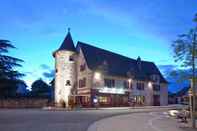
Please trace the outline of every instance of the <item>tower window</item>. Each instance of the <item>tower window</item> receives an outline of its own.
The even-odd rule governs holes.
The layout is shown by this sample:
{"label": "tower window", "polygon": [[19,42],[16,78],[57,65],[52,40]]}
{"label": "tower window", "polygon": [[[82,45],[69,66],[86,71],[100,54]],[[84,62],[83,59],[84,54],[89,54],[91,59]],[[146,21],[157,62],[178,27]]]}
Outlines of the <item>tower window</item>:
{"label": "tower window", "polygon": [[73,56],[70,56],[69,59],[69,61],[74,61],[74,60]]}
{"label": "tower window", "polygon": [[66,82],[66,86],[71,86],[71,84],[70,80],[67,80]]}

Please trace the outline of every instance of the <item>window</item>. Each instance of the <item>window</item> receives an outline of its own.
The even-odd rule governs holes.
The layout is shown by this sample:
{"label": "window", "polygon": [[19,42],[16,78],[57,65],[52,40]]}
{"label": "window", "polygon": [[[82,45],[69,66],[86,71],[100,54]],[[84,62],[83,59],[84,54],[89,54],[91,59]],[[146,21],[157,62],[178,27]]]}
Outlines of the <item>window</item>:
{"label": "window", "polygon": [[89,101],[89,97],[85,96],[82,96],[82,102],[83,104],[87,104]]}
{"label": "window", "polygon": [[67,80],[66,82],[66,86],[71,86],[70,80]]}
{"label": "window", "polygon": [[86,70],[86,64],[85,63],[81,65],[80,66],[80,70],[81,72],[85,70]]}
{"label": "window", "polygon": [[137,85],[137,89],[140,90],[144,90],[144,83],[140,82],[138,82]]}
{"label": "window", "polygon": [[153,90],[156,91],[160,91],[160,85],[154,84],[153,85]]}
{"label": "window", "polygon": [[[131,88],[132,90],[132,83],[127,81],[124,81],[124,88],[127,89]],[[130,85],[129,86],[129,84],[130,84]]]}
{"label": "window", "polygon": [[152,75],[151,78],[154,82],[158,82],[160,78],[159,75]]}
{"label": "window", "polygon": [[114,87],[115,87],[115,80],[111,79],[104,79],[104,82],[106,87],[111,87],[109,88]]}
{"label": "window", "polygon": [[136,103],[136,104],[140,104],[141,105],[145,103],[145,96],[144,96],[138,95],[140,96],[135,96],[134,99]]}
{"label": "window", "polygon": [[84,79],[80,79],[79,82],[79,88],[80,88],[86,87],[86,78],[82,78]]}
{"label": "window", "polygon": [[103,96],[100,96],[99,99],[99,103],[107,103],[108,102],[108,98]]}

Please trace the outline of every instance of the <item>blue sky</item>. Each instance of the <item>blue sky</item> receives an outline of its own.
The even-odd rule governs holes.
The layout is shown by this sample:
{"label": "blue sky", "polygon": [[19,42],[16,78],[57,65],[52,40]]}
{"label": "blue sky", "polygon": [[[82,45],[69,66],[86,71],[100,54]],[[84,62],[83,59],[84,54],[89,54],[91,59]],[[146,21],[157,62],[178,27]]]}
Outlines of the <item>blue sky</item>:
{"label": "blue sky", "polygon": [[0,39],[9,39],[17,48],[17,50],[11,50],[11,55],[22,58],[25,62],[20,70],[27,75],[24,78],[29,86],[35,79],[42,78],[48,81],[51,79],[50,75],[54,67],[54,60],[51,53],[58,48],[63,40],[67,32],[67,28],[71,27],[71,33],[75,42],[82,41],[133,58],[136,58],[140,55],[143,60],[154,61],[159,66],[161,66],[163,71],[165,66],[171,67],[175,64],[172,57],[172,51],[170,47],[173,40],[175,40],[177,35],[187,32],[193,26],[192,19],[197,10],[197,0],[123,0],[119,1],[109,0],[45,0],[1,0],[0,3],[1,6],[0,11]]}

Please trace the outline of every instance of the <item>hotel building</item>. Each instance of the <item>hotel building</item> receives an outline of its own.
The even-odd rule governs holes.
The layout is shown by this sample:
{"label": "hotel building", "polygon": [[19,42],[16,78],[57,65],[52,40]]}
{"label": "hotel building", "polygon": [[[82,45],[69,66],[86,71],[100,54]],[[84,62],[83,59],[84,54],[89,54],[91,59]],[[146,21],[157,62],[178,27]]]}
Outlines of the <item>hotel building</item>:
{"label": "hotel building", "polygon": [[144,61],[139,57],[136,59],[129,58],[97,47],[81,42],[78,42],[76,48],[73,42],[70,31],[69,31],[60,47],[53,54],[55,61],[55,103],[60,106],[64,106],[68,107],[70,99],[73,99],[75,103],[81,106],[86,107],[103,106],[101,107],[124,106],[128,106],[132,104],[144,106],[149,105],[168,105],[168,91],[167,87],[168,83],[162,75],[156,65],[152,62]]}

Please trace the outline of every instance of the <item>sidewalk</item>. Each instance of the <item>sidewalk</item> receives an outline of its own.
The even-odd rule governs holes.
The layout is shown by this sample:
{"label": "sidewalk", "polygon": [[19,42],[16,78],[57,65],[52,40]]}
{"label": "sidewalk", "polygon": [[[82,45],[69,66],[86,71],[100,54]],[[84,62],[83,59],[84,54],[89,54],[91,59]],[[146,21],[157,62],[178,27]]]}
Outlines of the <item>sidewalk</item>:
{"label": "sidewalk", "polygon": [[136,113],[127,115],[117,116],[109,118],[104,119],[96,122],[91,125],[88,129],[88,131],[132,131],[130,130],[137,131],[195,131],[192,129],[190,129],[186,126],[179,123],[174,119],[170,118],[169,116],[162,112],[158,113],[154,112],[156,113]]}
{"label": "sidewalk", "polygon": [[[149,106],[133,107],[109,107],[101,108],[103,107],[99,108],[75,108],[74,111],[87,110],[87,111],[90,110],[124,110],[139,109],[183,109],[184,106],[182,105],[169,105],[167,106]],[[41,109],[46,110],[61,111],[66,111],[68,110],[64,108],[52,107],[45,107]]]}

